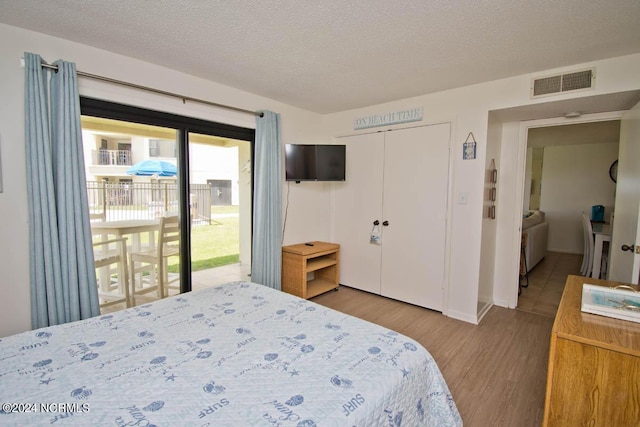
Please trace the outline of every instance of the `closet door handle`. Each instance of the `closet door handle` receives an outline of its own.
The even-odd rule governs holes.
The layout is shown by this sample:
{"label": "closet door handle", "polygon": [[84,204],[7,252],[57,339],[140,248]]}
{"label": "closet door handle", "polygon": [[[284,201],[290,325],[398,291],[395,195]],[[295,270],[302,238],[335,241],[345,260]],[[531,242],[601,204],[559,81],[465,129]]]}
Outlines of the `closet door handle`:
{"label": "closet door handle", "polygon": [[375,220],[373,223],[374,226],[378,226],[380,224],[379,220]]}
{"label": "closet door handle", "polygon": [[382,224],[383,226],[387,226],[389,225],[389,221],[387,221],[385,220]]}

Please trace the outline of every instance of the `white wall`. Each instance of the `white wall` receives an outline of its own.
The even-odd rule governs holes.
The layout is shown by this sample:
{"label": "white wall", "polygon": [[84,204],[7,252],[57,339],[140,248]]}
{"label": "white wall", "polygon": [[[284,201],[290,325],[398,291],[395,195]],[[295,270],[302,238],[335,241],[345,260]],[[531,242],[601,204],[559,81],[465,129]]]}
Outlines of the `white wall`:
{"label": "white wall", "polygon": [[[330,194],[334,184],[330,182],[323,182],[303,181],[298,184],[290,181],[283,183],[282,194],[284,206],[283,210],[284,230],[284,245],[320,240],[331,241],[332,230],[328,230],[329,236],[325,233],[331,226],[330,210],[331,206]],[[323,219],[318,220],[319,216]]]}
{"label": "white wall", "polygon": [[[0,249],[0,293],[3,297],[0,301],[0,337],[30,329],[30,304],[28,248],[28,218],[24,137],[24,69],[20,67],[20,58],[27,52],[40,54],[47,62],[63,59],[76,63],[78,70],[100,75],[251,110],[266,109],[280,113],[282,143],[326,143],[330,141],[323,130],[321,116],[268,99],[159,66],[46,35],[0,24],[0,76],[0,92],[2,99],[0,106],[0,141],[2,152],[2,168],[4,192],[0,194],[0,241],[5,242]],[[81,78],[78,83],[81,95],[251,128],[255,128],[255,119],[251,115],[193,103],[184,104],[180,100]],[[296,205],[295,215],[288,215],[287,240],[291,242],[310,240],[326,240],[330,237],[329,211],[329,192],[301,186],[295,193]],[[308,229],[307,224],[313,224],[312,230]]]}
{"label": "white wall", "polygon": [[582,254],[583,250],[582,211],[591,216],[591,206],[596,205],[605,205],[605,219],[610,214],[615,202],[615,183],[609,178],[609,167],[618,157],[618,143],[548,146],[544,147],[544,153],[540,210],[544,211],[549,224],[548,251]]}
{"label": "white wall", "polygon": [[[450,240],[448,298],[444,311],[447,315],[474,323],[478,321],[478,295],[480,280],[482,217],[489,111],[548,102],[548,97],[541,100],[530,100],[530,84],[533,77],[595,66],[598,71],[598,86],[592,91],[558,95],[554,100],[561,100],[631,90],[640,89],[640,54],[622,57],[505,79],[328,115],[324,118],[328,132],[334,137],[364,133],[353,129],[353,119],[372,115],[423,107],[423,122],[390,126],[384,128],[398,128],[423,124],[445,122],[452,122],[452,136],[453,176],[450,183],[454,206],[449,214]],[[499,171],[498,194],[495,256],[491,262],[515,263],[513,251],[518,255],[518,248],[513,245],[519,225],[522,201],[522,183],[516,182],[519,162],[524,163],[525,156],[518,157],[520,139],[517,131],[506,134],[503,128],[501,155],[501,167]],[[494,277],[494,301],[505,304],[509,301],[509,293],[517,277],[512,277],[509,266],[500,266]],[[477,160],[462,160],[462,145],[469,132],[474,132],[477,143]],[[462,192],[469,195],[466,204],[457,203],[458,197]],[[515,215],[512,201],[517,198],[519,206]]]}
{"label": "white wall", "polygon": [[[75,43],[0,24],[0,39],[14,41],[0,44],[0,92],[4,100],[0,105],[0,141],[2,145],[4,193],[0,195],[0,211],[4,220],[0,228],[0,240],[12,243],[0,249],[0,267],[3,273],[0,291],[5,298],[0,303],[0,336],[29,329],[28,238],[23,123],[23,71],[19,66],[19,59],[25,51],[41,54],[46,60],[52,61],[60,58],[75,62],[80,70],[248,109],[269,109],[282,114],[282,143],[327,143],[331,137],[362,133],[353,130],[353,119],[367,115],[423,107],[424,117],[422,124],[452,122],[452,161],[450,185],[453,204],[448,216],[449,242],[449,273],[448,298],[444,310],[447,315],[474,323],[478,321],[478,294],[480,283],[480,259],[483,222],[482,217],[489,111],[546,102],[551,99],[531,100],[529,94],[531,77],[596,66],[599,80],[594,91],[558,95],[553,99],[560,100],[640,89],[640,54],[599,61],[500,80],[328,115],[323,117],[248,93],[161,67]],[[507,261],[512,259],[521,210],[522,183],[515,182],[519,162],[524,163],[524,154],[518,159],[518,132],[513,132],[514,124],[505,124],[502,131],[501,164],[499,172],[495,251],[494,302],[505,306],[514,279]],[[331,183],[292,186],[284,243],[330,238]],[[85,95],[247,127],[254,127],[253,117],[227,110],[194,104],[182,105],[181,101],[92,81],[80,80],[80,92]],[[462,160],[462,144],[469,132],[474,132],[477,143],[477,160]],[[456,203],[461,192],[468,194],[466,204]],[[519,205],[514,213],[513,203],[516,198]],[[400,124],[389,128],[407,127]],[[283,210],[287,200],[283,196]]]}
{"label": "white wall", "polygon": [[[495,219],[488,218],[488,210],[491,205],[489,193],[492,187],[489,175],[491,168],[492,158],[499,175],[501,170],[501,163],[500,154],[502,142],[502,125],[490,115],[487,142],[487,155],[485,161],[484,188],[484,199],[482,216],[483,222],[481,242],[480,265],[478,299],[478,307],[477,312],[479,317],[483,316],[493,303],[493,292],[495,268],[496,267],[494,261],[496,249],[497,221],[497,214]],[[494,204],[497,211],[497,206],[503,202],[497,196]],[[500,190],[499,185],[496,184],[496,192]]]}
{"label": "white wall", "polygon": [[233,204],[238,205],[237,192],[237,182],[239,175],[238,152],[238,147],[221,147],[203,144],[190,144],[190,183],[195,184],[207,184],[208,180],[228,180],[232,181],[233,190],[232,194],[233,198]]}

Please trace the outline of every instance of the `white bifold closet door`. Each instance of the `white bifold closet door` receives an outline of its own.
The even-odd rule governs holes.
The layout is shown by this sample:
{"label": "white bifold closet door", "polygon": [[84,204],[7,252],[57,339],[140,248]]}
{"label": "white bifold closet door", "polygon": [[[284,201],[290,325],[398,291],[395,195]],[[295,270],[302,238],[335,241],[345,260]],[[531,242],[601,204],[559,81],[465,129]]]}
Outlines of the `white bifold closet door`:
{"label": "white bifold closet door", "polygon": [[[346,182],[336,186],[334,228],[336,242],[341,245],[341,284],[436,310],[442,311],[446,245],[446,221],[449,167],[449,124],[440,124],[340,138],[340,142],[347,146]],[[381,245],[370,244],[370,238],[375,220],[380,222]]]}
{"label": "white bifold closet door", "polygon": [[378,220],[381,224],[384,157],[384,133],[374,133],[341,138],[338,142],[346,145],[345,182],[335,185],[334,235],[336,243],[340,243],[340,283],[352,287],[380,295],[381,255],[381,246],[369,244],[369,240],[374,221]]}

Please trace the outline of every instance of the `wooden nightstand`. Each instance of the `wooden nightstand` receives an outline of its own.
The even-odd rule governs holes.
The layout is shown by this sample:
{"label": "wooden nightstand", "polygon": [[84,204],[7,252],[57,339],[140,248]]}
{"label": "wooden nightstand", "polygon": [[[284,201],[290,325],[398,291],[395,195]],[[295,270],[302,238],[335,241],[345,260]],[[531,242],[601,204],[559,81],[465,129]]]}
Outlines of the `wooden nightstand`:
{"label": "wooden nightstand", "polygon": [[[282,250],[282,291],[307,299],[328,291],[339,288],[339,251],[340,245],[326,242],[315,241],[313,242],[284,246]],[[309,278],[311,272],[314,278]]]}

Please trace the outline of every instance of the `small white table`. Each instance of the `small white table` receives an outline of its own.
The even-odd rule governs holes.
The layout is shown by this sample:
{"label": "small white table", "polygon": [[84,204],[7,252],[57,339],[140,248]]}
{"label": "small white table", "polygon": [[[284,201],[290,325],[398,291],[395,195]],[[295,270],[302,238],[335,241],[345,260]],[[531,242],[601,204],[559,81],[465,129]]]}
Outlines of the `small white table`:
{"label": "small white table", "polygon": [[592,223],[592,228],[595,239],[594,246],[592,273],[591,278],[600,278],[601,263],[602,259],[603,243],[611,241],[611,225],[604,223]]}
{"label": "small white table", "polygon": [[[118,221],[108,221],[91,223],[92,235],[110,235],[120,237],[131,234],[133,238],[132,246],[136,251],[139,247],[139,237],[141,233],[148,232],[153,232],[159,229],[159,220],[120,220]],[[153,233],[150,233],[150,244],[153,244]]]}
{"label": "small white table", "polygon": [[[140,248],[140,233],[149,232],[149,244],[153,246],[155,241],[155,236],[154,232],[159,229],[159,220],[137,220],[127,220],[111,221],[95,222],[91,223],[91,228],[93,236],[101,235],[103,241],[108,240],[108,236],[114,236],[121,237],[125,235],[132,235],[133,238],[131,244],[132,251],[138,251]],[[103,285],[103,292],[108,290],[108,282],[107,272],[102,272],[101,281]]]}

